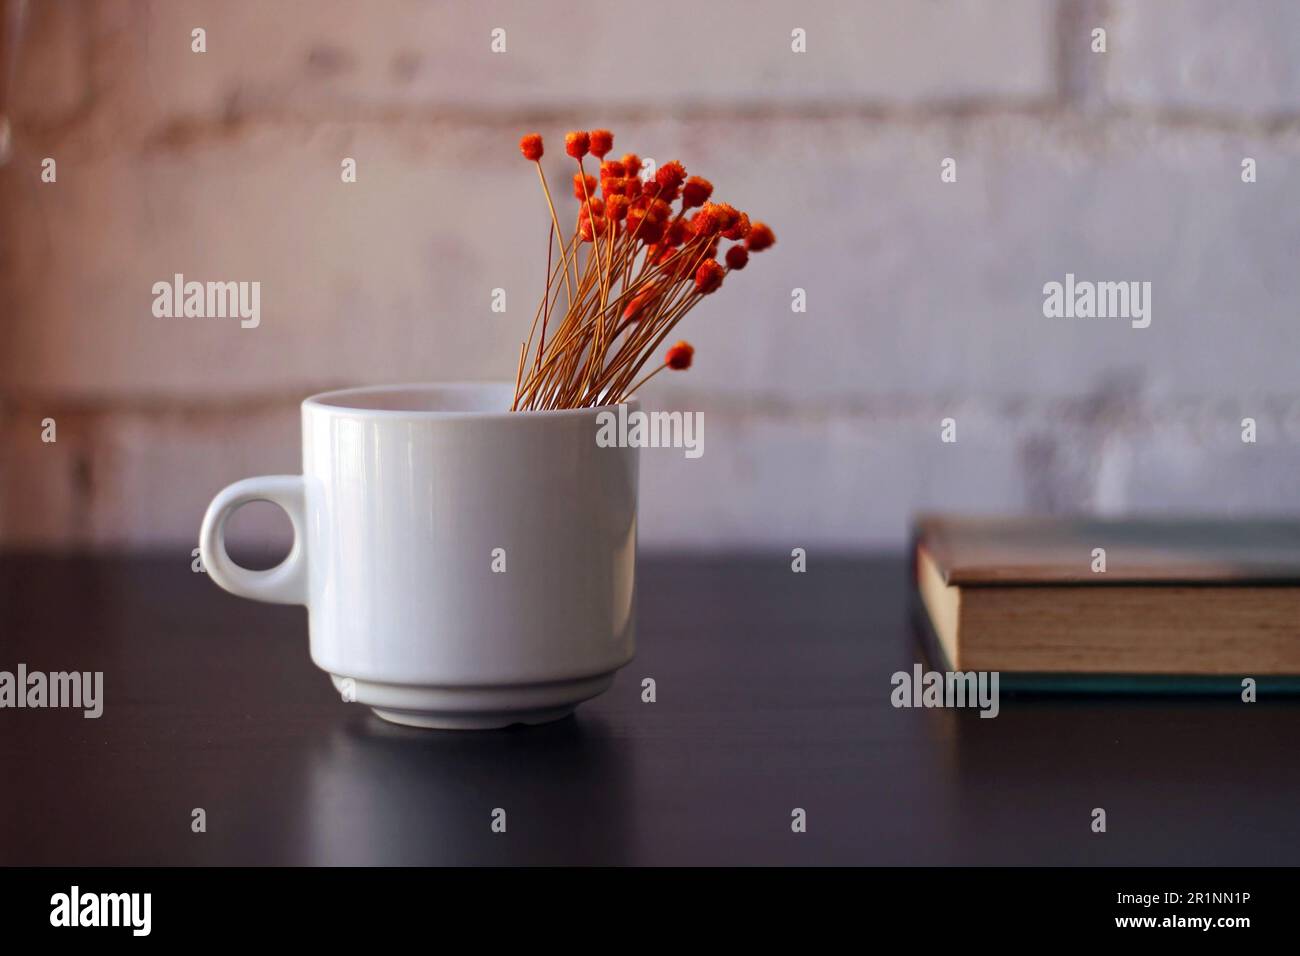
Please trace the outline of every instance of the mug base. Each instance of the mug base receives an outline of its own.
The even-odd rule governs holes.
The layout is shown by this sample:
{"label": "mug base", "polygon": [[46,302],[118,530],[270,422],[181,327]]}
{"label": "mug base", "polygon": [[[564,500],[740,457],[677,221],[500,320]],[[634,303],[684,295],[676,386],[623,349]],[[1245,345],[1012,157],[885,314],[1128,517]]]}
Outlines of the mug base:
{"label": "mug base", "polygon": [[553,708],[516,712],[485,713],[472,715],[395,710],[383,708],[372,708],[373,713],[385,721],[406,726],[428,729],[449,730],[484,730],[505,728],[514,724],[536,725],[548,723],[562,719],[573,713],[577,704]]}
{"label": "mug base", "polygon": [[559,720],[572,713],[579,704],[604,692],[613,684],[615,670],[593,676],[534,684],[487,686],[419,686],[370,681],[331,674],[331,680],[346,700],[366,704],[381,719],[395,724],[428,729],[461,730],[499,729],[515,724],[535,725]]}

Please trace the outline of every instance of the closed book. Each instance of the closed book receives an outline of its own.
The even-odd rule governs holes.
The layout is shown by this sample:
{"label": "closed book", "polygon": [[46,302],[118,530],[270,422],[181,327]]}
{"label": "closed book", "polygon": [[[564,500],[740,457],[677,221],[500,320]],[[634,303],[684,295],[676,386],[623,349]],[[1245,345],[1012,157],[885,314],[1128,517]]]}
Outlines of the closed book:
{"label": "closed book", "polygon": [[1228,679],[1300,676],[1300,522],[1292,520],[1009,519],[926,516],[916,521],[915,568],[917,591],[936,644],[951,670],[995,670],[1038,677],[1166,678],[1217,685]]}

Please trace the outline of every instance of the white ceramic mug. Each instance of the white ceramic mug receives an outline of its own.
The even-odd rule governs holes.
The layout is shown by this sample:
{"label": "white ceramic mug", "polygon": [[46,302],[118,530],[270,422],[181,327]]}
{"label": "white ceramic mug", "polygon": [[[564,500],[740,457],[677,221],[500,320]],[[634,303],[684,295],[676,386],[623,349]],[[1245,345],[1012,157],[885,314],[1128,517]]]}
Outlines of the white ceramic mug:
{"label": "white ceramic mug", "polygon": [[[554,720],[606,689],[634,651],[638,449],[597,446],[597,409],[510,413],[511,385],[463,384],[361,388],[315,395],[302,403],[303,475],[255,477],[234,483],[213,498],[199,536],[202,558],[211,580],[237,596],[308,606],[311,656],[346,698],[366,704],[386,720],[428,728],[487,728]],[[288,512],[295,537],[288,557],[272,570],[252,571],[233,563],[225,548],[224,525],[234,509],[257,499],[272,502]]]}

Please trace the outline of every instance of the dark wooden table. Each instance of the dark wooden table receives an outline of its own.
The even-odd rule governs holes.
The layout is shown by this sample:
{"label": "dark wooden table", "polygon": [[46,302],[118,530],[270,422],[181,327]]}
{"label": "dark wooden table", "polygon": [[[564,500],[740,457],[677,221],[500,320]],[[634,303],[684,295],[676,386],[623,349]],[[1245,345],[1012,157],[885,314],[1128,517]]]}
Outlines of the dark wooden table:
{"label": "dark wooden table", "polygon": [[[1000,717],[980,720],[975,712],[894,709],[889,702],[891,674],[922,658],[910,619],[907,575],[901,558],[834,558],[813,552],[806,574],[792,574],[788,558],[643,558],[639,586],[639,653],[608,693],[550,726],[464,733],[418,731],[384,724],[359,705],[343,703],[307,656],[306,611],[237,600],[191,570],[189,556],[58,559],[26,556],[0,558],[0,670],[103,670],[105,710],[97,721],[70,710],[0,710],[0,864],[1300,864],[1300,703],[1289,700],[1062,698],[1003,695]],[[1090,832],[1094,807],[1108,811],[1107,833]],[[641,702],[641,679],[657,681],[657,702]],[[792,809],[807,811],[807,833],[791,832]],[[507,833],[491,832],[492,810],[506,809]],[[191,832],[194,808],[206,811],[206,833]]]}

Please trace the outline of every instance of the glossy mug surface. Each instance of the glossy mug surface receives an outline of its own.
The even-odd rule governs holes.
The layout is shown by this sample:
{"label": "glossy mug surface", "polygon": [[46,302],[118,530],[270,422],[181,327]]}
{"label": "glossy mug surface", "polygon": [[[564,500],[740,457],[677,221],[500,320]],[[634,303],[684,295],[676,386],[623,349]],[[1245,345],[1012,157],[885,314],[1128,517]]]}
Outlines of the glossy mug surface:
{"label": "glossy mug surface", "polygon": [[[311,657],[333,680],[344,699],[367,704],[388,721],[433,728],[487,728],[555,720],[606,689],[634,653],[638,449],[597,446],[598,409],[510,413],[511,385],[464,384],[362,388],[319,394],[302,403],[303,475],[248,478],[221,490],[207,509],[200,537],[201,556],[211,579],[233,594],[269,602],[302,604],[308,607]],[[233,563],[225,548],[224,525],[235,508],[258,499],[278,504],[290,517],[295,538],[289,555],[275,568],[255,572]]]}

